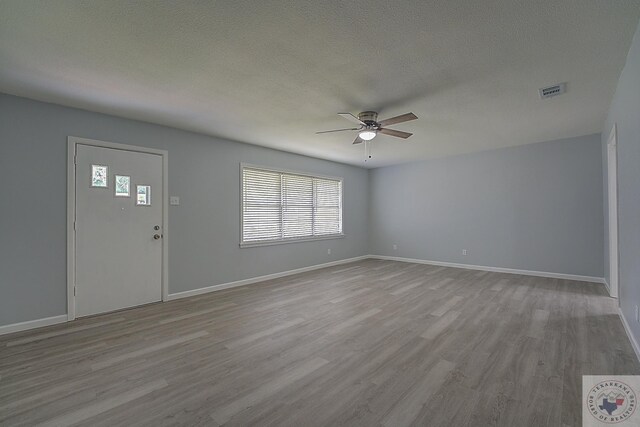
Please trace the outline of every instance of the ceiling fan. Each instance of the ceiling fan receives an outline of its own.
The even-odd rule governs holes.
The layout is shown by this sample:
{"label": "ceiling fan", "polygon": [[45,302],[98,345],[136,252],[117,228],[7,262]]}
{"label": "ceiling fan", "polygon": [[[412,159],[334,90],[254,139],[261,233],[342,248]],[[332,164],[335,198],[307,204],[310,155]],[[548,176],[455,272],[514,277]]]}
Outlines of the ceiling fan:
{"label": "ceiling fan", "polygon": [[342,117],[359,125],[358,127],[315,132],[319,134],[346,131],[359,131],[358,135],[352,144],[358,144],[363,142],[372,140],[378,133],[401,138],[406,139],[412,135],[412,133],[405,132],[386,128],[385,126],[396,124],[419,118],[414,113],[408,113],[377,122],[378,113],[373,111],[366,111],[358,114],[358,118],[350,113],[337,113]]}

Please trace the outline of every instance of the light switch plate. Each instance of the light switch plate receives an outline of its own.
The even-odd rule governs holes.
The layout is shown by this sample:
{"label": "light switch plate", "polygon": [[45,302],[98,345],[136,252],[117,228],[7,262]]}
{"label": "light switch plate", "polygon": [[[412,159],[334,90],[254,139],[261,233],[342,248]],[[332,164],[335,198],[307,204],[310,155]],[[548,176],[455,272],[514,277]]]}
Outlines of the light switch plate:
{"label": "light switch plate", "polygon": [[170,205],[176,206],[180,204],[180,202],[179,197],[175,196],[171,196],[169,201]]}

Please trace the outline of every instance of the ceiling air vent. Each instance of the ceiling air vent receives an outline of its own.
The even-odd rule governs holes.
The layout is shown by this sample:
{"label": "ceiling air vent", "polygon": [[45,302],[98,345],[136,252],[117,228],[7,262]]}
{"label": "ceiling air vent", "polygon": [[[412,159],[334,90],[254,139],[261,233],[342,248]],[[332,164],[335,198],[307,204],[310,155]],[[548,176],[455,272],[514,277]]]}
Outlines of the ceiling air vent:
{"label": "ceiling air vent", "polygon": [[560,83],[555,85],[539,89],[539,94],[541,99],[545,99],[549,98],[565,93],[566,89],[566,83]]}

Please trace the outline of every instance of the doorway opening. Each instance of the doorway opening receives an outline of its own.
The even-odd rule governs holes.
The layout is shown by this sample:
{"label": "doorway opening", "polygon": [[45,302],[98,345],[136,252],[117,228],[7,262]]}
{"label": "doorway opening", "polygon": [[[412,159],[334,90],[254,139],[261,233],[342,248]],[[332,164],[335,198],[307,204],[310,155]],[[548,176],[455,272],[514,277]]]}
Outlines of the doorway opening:
{"label": "doorway opening", "polygon": [[619,271],[618,248],[618,222],[617,181],[617,137],[616,124],[614,124],[610,133],[607,143],[608,184],[608,214],[609,256],[609,287],[610,297],[618,298],[618,275]]}

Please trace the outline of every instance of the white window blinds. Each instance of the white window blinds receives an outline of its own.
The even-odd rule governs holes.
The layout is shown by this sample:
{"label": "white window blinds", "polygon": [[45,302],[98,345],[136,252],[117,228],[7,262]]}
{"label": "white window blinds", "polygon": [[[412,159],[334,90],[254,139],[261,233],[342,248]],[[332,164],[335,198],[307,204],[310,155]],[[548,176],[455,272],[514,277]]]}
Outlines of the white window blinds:
{"label": "white window blinds", "polygon": [[245,246],[318,238],[323,238],[342,235],[342,181],[338,178],[329,178],[283,172],[255,167],[242,166],[242,180],[241,245]]}

